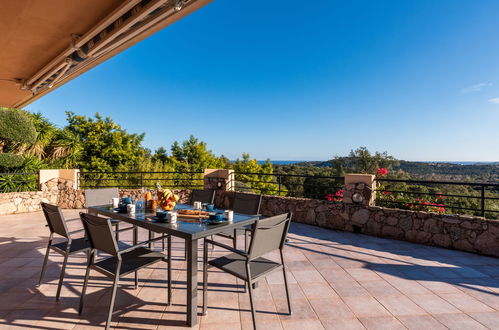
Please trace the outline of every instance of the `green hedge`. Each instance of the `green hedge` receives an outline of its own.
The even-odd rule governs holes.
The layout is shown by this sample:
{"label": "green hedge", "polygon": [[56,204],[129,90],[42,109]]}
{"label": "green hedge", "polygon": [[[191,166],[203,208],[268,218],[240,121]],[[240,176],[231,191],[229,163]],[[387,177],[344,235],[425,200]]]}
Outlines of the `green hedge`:
{"label": "green hedge", "polygon": [[1,173],[2,169],[14,168],[22,166],[24,162],[24,158],[20,155],[10,154],[1,153],[0,156],[0,171]]}
{"label": "green hedge", "polygon": [[36,138],[36,130],[31,119],[28,115],[21,111],[14,109],[0,108],[0,139],[8,140],[13,142],[26,143],[34,143]]}

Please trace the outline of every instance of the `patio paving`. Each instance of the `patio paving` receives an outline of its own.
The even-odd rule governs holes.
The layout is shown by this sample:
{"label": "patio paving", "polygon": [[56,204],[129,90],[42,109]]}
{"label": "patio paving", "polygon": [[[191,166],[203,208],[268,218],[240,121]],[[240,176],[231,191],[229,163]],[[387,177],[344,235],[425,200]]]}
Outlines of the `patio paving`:
{"label": "patio paving", "polygon": [[[257,322],[261,329],[425,329],[499,329],[499,259],[461,252],[350,233],[328,230],[301,224],[293,223],[290,230],[289,241],[285,249],[285,259],[288,267],[294,315],[288,316],[282,276],[279,271],[260,283],[256,290]],[[104,325],[111,282],[96,272],[92,272],[85,310],[80,318],[76,311],[82,286],[86,255],[80,254],[70,257],[60,303],[55,302],[55,295],[62,257],[52,252],[44,282],[40,287],[36,287],[49,233],[41,212],[27,214],[0,216],[0,328],[75,329],[100,328]],[[139,272],[139,289],[133,289],[133,275],[125,278],[117,296],[113,326],[120,329],[142,329],[185,328],[185,266],[182,240],[174,240],[173,274],[174,278],[173,306],[166,306],[166,264],[160,263]],[[199,316],[198,329],[252,329],[248,295],[242,292],[241,282],[229,275],[213,270],[210,275],[208,316]],[[65,210],[67,218],[77,217],[78,210]],[[70,230],[78,229],[79,222],[71,222]],[[130,240],[130,231],[121,234],[125,240]],[[219,255],[222,251],[215,249],[212,255]],[[146,232],[142,230],[141,234],[145,240]]]}

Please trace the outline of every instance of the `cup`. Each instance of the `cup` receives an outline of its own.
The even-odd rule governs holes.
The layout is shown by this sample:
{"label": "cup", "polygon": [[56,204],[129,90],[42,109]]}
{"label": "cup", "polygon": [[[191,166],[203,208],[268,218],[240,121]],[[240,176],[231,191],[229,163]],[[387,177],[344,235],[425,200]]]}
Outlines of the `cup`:
{"label": "cup", "polygon": [[111,204],[113,208],[117,208],[119,204],[119,198],[117,197],[115,197],[110,200],[110,204]]}
{"label": "cup", "polygon": [[224,218],[228,220],[229,221],[233,221],[233,217],[234,213],[232,210],[225,210],[224,213]]}
{"label": "cup", "polygon": [[122,201],[127,204],[131,204],[132,202],[132,198],[130,197],[123,197]]}
{"label": "cup", "polygon": [[169,212],[168,215],[168,222],[171,223],[176,223],[177,221],[177,212]]}
{"label": "cup", "polygon": [[135,213],[135,204],[127,204],[127,212],[130,213]]}
{"label": "cup", "polygon": [[168,214],[166,213],[168,212],[161,211],[157,211],[156,213],[156,217],[161,220],[162,220],[166,219]]}
{"label": "cup", "polygon": [[208,204],[206,207],[207,211],[212,212],[216,209],[215,208],[214,204]]}
{"label": "cup", "polygon": [[193,204],[194,209],[197,210],[201,210],[202,206],[202,203],[199,201],[195,201]]}

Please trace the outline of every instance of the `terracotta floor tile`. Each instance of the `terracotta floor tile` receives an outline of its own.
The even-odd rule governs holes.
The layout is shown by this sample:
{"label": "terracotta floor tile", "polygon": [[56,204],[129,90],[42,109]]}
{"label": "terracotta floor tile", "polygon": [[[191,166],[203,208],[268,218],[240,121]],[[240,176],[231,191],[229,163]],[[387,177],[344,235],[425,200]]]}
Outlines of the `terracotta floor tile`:
{"label": "terracotta floor tile", "polygon": [[448,294],[440,294],[439,296],[447,301],[463,312],[467,313],[472,312],[492,312],[493,309],[476,299],[471,296],[464,293],[452,293]]}
{"label": "terracotta floor tile", "polygon": [[377,298],[380,303],[391,313],[396,316],[405,315],[422,315],[427,313],[416,304],[410,300],[410,299],[403,295],[391,295],[389,296],[381,296]]}
{"label": "terracotta floor tile", "polygon": [[360,322],[368,329],[377,330],[391,330],[406,329],[404,325],[394,317],[390,316],[384,316],[382,317],[363,317],[359,318]]}
{"label": "terracotta floor tile", "polygon": [[360,321],[356,318],[344,318],[342,319],[321,319],[321,321],[323,325],[326,330],[364,330],[365,328]]}
{"label": "terracotta floor tile", "polygon": [[361,286],[365,288],[373,297],[379,297],[384,296],[399,295],[402,293],[394,287],[388,282],[384,280],[377,280],[375,281],[361,281],[359,282]]}
{"label": "terracotta floor tile", "polygon": [[455,307],[443,299],[436,295],[416,295],[414,296],[409,296],[412,301],[413,301],[426,311],[427,313],[432,314],[455,313],[461,312]]}
{"label": "terracotta floor tile", "polygon": [[325,283],[301,283],[300,285],[305,295],[308,299],[319,298],[333,298],[338,297],[337,293],[333,290],[329,284]]}
{"label": "terracotta floor tile", "polygon": [[324,328],[321,322],[317,319],[306,319],[304,320],[284,320],[282,321],[282,325],[285,330],[301,330],[305,329],[310,330],[320,330],[324,329]]}
{"label": "terracotta floor tile", "polygon": [[433,316],[427,315],[406,315],[402,316],[398,316],[399,321],[410,330],[443,330],[447,329],[443,324],[436,320]]}
{"label": "terracotta floor tile", "polygon": [[465,314],[462,313],[458,314],[445,314],[435,315],[435,318],[443,324],[450,329],[454,330],[460,330],[464,329],[469,330],[487,329],[486,327],[469,316]]}
{"label": "terracotta floor tile", "polygon": [[342,299],[336,298],[324,298],[320,299],[310,299],[309,301],[318,317],[321,319],[332,319],[347,318],[351,318],[355,317],[355,316],[347,305],[343,301]]}
{"label": "terracotta floor tile", "polygon": [[483,325],[491,329],[499,329],[499,312],[495,311],[491,312],[482,312],[468,313],[468,315]]}
{"label": "terracotta floor tile", "polygon": [[359,318],[363,317],[386,316],[390,314],[377,300],[371,297],[345,297],[343,298],[348,306],[355,314]]}

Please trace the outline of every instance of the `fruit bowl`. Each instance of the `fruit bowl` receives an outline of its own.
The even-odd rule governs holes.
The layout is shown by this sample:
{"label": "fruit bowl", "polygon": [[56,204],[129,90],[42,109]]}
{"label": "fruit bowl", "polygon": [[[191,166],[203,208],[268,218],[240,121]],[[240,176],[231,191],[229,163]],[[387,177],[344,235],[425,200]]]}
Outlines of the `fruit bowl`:
{"label": "fruit bowl", "polygon": [[171,190],[167,189],[166,190],[162,190],[158,191],[158,203],[161,208],[166,211],[170,211],[174,209],[176,205],[176,203],[179,199],[179,196],[174,194]]}

